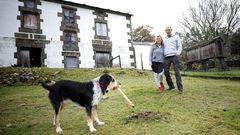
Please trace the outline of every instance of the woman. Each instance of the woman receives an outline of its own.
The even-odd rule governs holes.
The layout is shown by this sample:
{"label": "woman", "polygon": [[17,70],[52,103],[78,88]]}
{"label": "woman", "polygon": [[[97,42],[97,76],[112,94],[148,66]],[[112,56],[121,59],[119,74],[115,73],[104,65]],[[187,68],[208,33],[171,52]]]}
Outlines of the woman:
{"label": "woman", "polygon": [[163,76],[164,60],[164,53],[163,40],[161,36],[159,34],[156,38],[156,42],[151,46],[149,58],[149,63],[154,73],[154,77],[156,84],[158,87],[160,92],[164,92],[163,91],[165,88],[162,82],[163,80]]}

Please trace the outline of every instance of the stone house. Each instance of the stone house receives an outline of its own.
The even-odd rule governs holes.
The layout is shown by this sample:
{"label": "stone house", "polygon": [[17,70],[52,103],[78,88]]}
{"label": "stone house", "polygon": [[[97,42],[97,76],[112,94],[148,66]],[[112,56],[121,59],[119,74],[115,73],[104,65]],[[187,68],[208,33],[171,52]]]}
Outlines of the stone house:
{"label": "stone house", "polygon": [[[119,66],[126,68],[136,67],[135,54],[135,50],[133,46],[131,34],[132,30],[131,18],[131,14],[98,7],[61,0],[0,0],[0,67],[7,67],[15,65],[26,67],[39,67],[62,68],[85,68],[106,67]],[[117,56],[121,56],[121,66],[117,59],[111,59]]]}

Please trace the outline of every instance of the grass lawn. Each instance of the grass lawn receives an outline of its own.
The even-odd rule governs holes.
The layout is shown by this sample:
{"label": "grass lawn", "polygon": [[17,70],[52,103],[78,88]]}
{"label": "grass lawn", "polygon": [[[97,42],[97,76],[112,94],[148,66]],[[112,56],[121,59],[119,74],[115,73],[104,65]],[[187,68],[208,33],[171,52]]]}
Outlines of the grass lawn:
{"label": "grass lawn", "polygon": [[[94,125],[97,130],[96,135],[199,135],[211,134],[222,135],[240,135],[240,81],[207,79],[199,78],[183,77],[184,89],[183,95],[178,95],[177,90],[167,91],[161,94],[157,92],[152,75],[151,71],[141,71],[133,69],[75,69],[71,70],[57,69],[44,69],[33,69],[39,72],[44,72],[53,73],[59,70],[61,71],[59,75],[60,79],[69,79],[82,81],[91,79],[103,73],[110,72],[122,83],[122,89],[135,104],[135,109],[129,108],[125,101],[118,91],[111,91],[108,93],[109,99],[101,100],[98,111],[100,119],[106,123],[102,126]],[[48,92],[38,85],[26,85],[8,86],[0,85],[0,135],[55,135],[55,129],[52,123],[53,110],[50,104],[47,96]],[[84,109],[69,101],[68,101],[61,115],[61,123],[64,135],[80,135],[91,134],[88,129],[86,123],[86,115]],[[133,114],[143,112],[150,112],[148,111],[160,113],[158,117],[150,119],[136,119],[126,122],[126,117]]]}
{"label": "grass lawn", "polygon": [[196,77],[210,78],[217,79],[227,79],[236,80],[240,80],[240,69],[230,69],[232,70],[224,71],[187,71],[183,72],[183,70],[181,73],[183,76]]}

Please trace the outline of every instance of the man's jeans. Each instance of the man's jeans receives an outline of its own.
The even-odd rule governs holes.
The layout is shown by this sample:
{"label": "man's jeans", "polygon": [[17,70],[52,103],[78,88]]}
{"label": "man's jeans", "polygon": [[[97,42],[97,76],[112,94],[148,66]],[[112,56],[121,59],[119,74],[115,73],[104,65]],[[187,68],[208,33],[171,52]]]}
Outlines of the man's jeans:
{"label": "man's jeans", "polygon": [[170,57],[165,57],[164,73],[165,73],[167,83],[170,89],[174,88],[174,85],[171,78],[169,70],[170,70],[171,63],[173,63],[173,65],[175,73],[176,80],[177,86],[179,91],[182,91],[183,89],[183,87],[180,73],[179,66],[179,61],[178,56],[168,56]]}

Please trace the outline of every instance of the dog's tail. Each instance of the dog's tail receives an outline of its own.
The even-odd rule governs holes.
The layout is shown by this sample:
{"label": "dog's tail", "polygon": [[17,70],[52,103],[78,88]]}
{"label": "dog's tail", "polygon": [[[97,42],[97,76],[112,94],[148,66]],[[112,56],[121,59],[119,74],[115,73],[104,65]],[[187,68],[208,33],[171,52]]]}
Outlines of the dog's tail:
{"label": "dog's tail", "polygon": [[[42,81],[44,80],[38,82],[42,85],[42,88],[43,86],[46,90],[51,91],[52,89],[52,85],[47,85],[47,83],[52,83],[53,81]],[[56,82],[54,82],[54,83],[55,83]]]}

